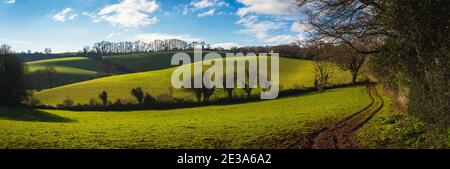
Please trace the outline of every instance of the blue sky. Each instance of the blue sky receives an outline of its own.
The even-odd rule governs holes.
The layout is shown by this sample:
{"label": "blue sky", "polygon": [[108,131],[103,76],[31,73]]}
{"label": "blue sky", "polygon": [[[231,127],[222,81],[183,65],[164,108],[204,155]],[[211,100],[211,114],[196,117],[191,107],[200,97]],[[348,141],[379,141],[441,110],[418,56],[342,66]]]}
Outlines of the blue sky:
{"label": "blue sky", "polygon": [[115,41],[132,41],[136,40],[149,41],[156,39],[176,38],[188,41],[204,41],[215,46],[227,47],[236,46],[285,44],[300,40],[306,35],[307,26],[302,23],[302,14],[295,4],[295,0],[0,0],[0,44],[7,44],[17,51],[42,51],[46,48],[52,48],[54,52],[79,51],[84,45],[91,45],[102,40]]}

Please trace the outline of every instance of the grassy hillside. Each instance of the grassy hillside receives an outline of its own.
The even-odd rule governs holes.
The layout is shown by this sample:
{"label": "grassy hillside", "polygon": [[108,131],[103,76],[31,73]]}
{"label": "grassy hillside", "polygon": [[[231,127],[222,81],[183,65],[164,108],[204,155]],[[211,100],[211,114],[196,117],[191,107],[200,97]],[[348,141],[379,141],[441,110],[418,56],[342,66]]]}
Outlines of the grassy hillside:
{"label": "grassy hillside", "polygon": [[[133,71],[139,72],[165,69],[174,67],[176,66],[171,65],[171,59],[173,55],[177,53],[178,52],[152,52],[150,53],[142,53],[128,54],[120,55],[104,56],[104,58],[109,59],[115,62],[126,66],[130,69],[135,70]],[[194,54],[192,51],[183,51],[183,53],[188,53],[192,58]],[[207,51],[203,51],[203,55],[205,55],[210,52]],[[225,56],[225,54],[221,55]]]}
{"label": "grassy hillside", "polygon": [[[96,71],[99,61],[94,59],[83,57],[72,57],[68,58],[51,59],[31,62],[27,62],[28,68],[31,75],[33,75],[36,70],[42,69],[46,66],[53,66],[56,68],[57,72],[55,75],[56,86],[59,86],[72,83],[83,81],[93,78],[97,75],[97,71]],[[32,85],[35,85],[32,80]]]}
{"label": "grassy hillside", "polygon": [[173,67],[175,67],[171,65],[171,57],[173,56],[174,52],[158,52],[154,53],[139,53],[133,54],[119,55],[107,56],[103,57],[106,58],[118,63],[125,65],[129,68],[136,71],[144,71],[157,70],[169,68]]}
{"label": "grassy hillside", "polygon": [[[98,94],[104,91],[108,92],[110,100],[114,102],[117,98],[128,100],[132,100],[133,98],[130,93],[131,88],[140,87],[154,96],[157,96],[163,94],[168,94],[171,83],[171,75],[175,68],[131,74],[121,75],[97,79],[93,80],[59,87],[41,91],[36,93],[35,96],[40,99],[43,104],[54,105],[61,103],[64,99],[68,98],[73,99],[75,103],[88,103],[91,98],[97,98]],[[280,58],[280,83],[284,89],[302,86],[313,86],[314,72],[313,62],[286,58]],[[350,82],[351,78],[349,72],[336,71],[333,79],[332,80],[333,83],[341,83]],[[180,90],[173,90],[173,96],[178,98],[193,99],[195,98],[188,92]],[[216,92],[216,95],[225,95],[225,93]],[[185,68],[189,68],[189,66],[185,66]]]}
{"label": "grassy hillside", "polygon": [[[327,124],[340,120],[362,109],[371,103],[364,87],[353,87],[330,90],[321,93],[317,93],[274,100],[223,106],[211,106],[173,110],[155,111],[103,112],[83,112],[12,109],[4,108],[0,109],[0,148],[229,148],[258,147],[269,148],[274,146],[284,148],[299,146],[298,139],[282,139],[294,134],[301,136],[317,130]],[[261,140],[267,140],[268,145],[261,144]],[[270,144],[271,140],[277,143],[276,145]]]}

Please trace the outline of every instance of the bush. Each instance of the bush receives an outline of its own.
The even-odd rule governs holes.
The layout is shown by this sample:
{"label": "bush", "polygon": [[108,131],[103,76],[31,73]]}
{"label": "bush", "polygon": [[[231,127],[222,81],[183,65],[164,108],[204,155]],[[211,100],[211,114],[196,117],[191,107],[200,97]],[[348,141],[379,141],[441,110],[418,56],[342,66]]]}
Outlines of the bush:
{"label": "bush", "polygon": [[144,97],[143,102],[145,104],[151,104],[156,102],[156,100],[153,96],[148,93],[146,93]]}
{"label": "bush", "polygon": [[25,102],[24,100],[24,104],[31,107],[37,107],[42,105],[41,101],[37,98],[32,96],[31,94]]}
{"label": "bush", "polygon": [[115,103],[112,105],[118,106],[123,105],[122,100],[121,99],[117,99]]}
{"label": "bush", "polygon": [[99,96],[99,97],[101,100],[103,104],[103,106],[107,106],[108,102],[108,93],[105,91],[103,91]]}
{"label": "bush", "polygon": [[140,104],[143,102],[144,94],[143,90],[139,87],[135,88],[134,87],[131,91],[131,93],[136,99],[139,105]]}
{"label": "bush", "polygon": [[414,47],[405,40],[397,39],[389,39],[378,54],[374,55],[370,61],[370,65],[372,73],[383,82],[386,86],[408,96],[408,113],[420,118],[422,120],[431,124],[438,124],[444,127],[448,127],[450,123],[450,105],[448,101],[450,97],[450,84],[449,86],[450,68],[449,66],[450,62],[449,56],[450,50],[447,48],[441,48],[440,50],[429,53],[420,53],[424,58],[428,58],[421,61],[414,60],[418,55]]}
{"label": "bush", "polygon": [[89,102],[89,106],[92,107],[99,107],[100,105],[100,103],[95,99],[90,99]]}
{"label": "bush", "polygon": [[62,109],[66,109],[70,108],[74,106],[74,101],[72,99],[68,98],[67,98],[61,103],[63,104],[58,104],[57,107]]}

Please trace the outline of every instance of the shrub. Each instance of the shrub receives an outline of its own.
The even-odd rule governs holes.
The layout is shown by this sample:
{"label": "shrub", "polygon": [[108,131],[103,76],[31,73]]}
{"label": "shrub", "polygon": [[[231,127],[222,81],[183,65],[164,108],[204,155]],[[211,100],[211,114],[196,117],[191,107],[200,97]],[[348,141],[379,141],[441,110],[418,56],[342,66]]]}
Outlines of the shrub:
{"label": "shrub", "polygon": [[66,98],[62,103],[57,105],[58,108],[65,109],[70,108],[74,106],[74,101],[72,99],[68,98]]}
{"label": "shrub", "polygon": [[98,107],[100,105],[98,101],[95,99],[90,99],[89,104],[90,107]]}
{"label": "shrub", "polygon": [[139,87],[135,88],[134,87],[131,91],[131,93],[136,99],[139,105],[140,104],[143,102],[144,94],[143,90]]}
{"label": "shrub", "polygon": [[25,101],[23,103],[28,106],[33,107],[37,107],[42,105],[41,101],[37,98],[32,96],[34,95],[30,94],[29,95]]}
{"label": "shrub", "polygon": [[148,93],[146,93],[144,97],[143,102],[145,104],[151,104],[156,102],[156,100],[153,96]]}
{"label": "shrub", "polygon": [[112,105],[118,106],[123,105],[122,100],[121,99],[117,99],[115,103]]}
{"label": "shrub", "polygon": [[103,106],[106,106],[108,103],[108,93],[105,91],[103,91],[99,96],[99,97],[101,100],[103,104]]}

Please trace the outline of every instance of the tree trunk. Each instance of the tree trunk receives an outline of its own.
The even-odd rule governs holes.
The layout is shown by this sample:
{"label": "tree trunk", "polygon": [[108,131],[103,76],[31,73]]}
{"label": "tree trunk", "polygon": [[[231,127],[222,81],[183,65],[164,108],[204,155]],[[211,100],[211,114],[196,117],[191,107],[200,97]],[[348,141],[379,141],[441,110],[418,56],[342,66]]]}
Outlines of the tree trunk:
{"label": "tree trunk", "polygon": [[352,84],[355,84],[357,80],[358,73],[352,73]]}
{"label": "tree trunk", "polygon": [[233,97],[232,94],[232,90],[227,90],[229,100],[230,98],[230,101]]}
{"label": "tree trunk", "polygon": [[41,90],[40,83],[38,77],[36,77],[36,90],[39,91]]}
{"label": "tree trunk", "polygon": [[247,98],[250,98],[251,94],[251,90],[248,90],[247,93]]}

